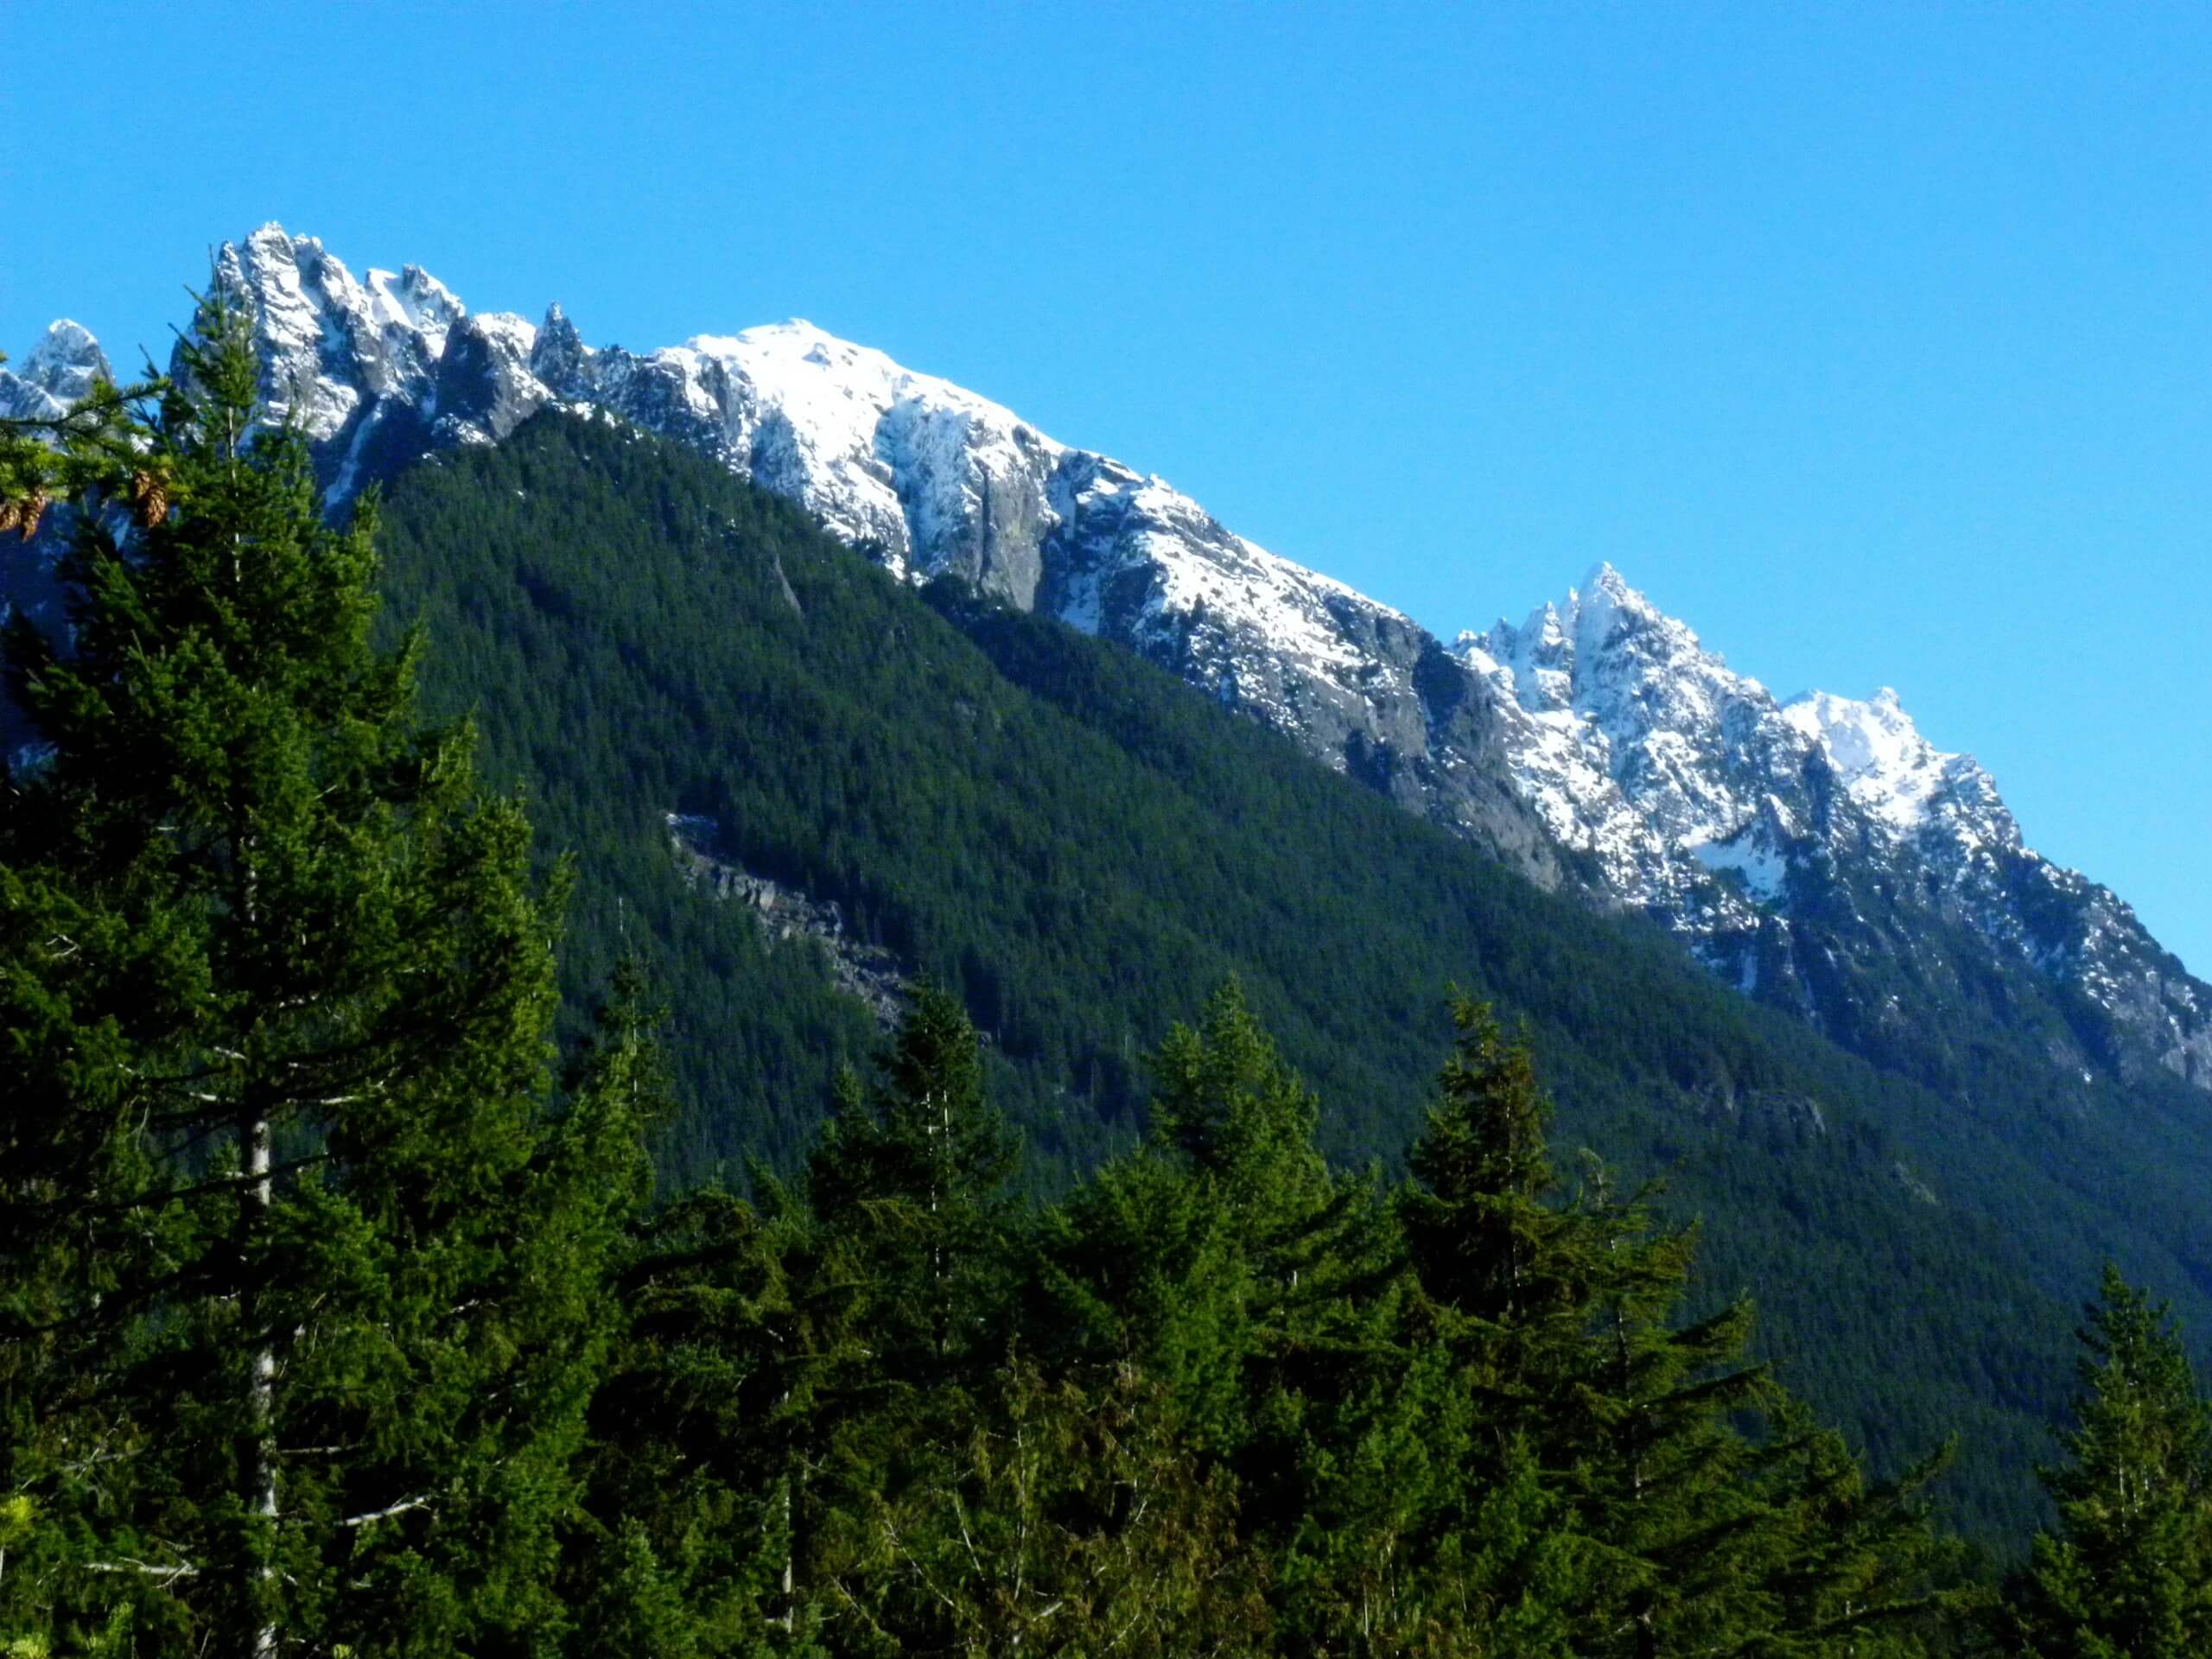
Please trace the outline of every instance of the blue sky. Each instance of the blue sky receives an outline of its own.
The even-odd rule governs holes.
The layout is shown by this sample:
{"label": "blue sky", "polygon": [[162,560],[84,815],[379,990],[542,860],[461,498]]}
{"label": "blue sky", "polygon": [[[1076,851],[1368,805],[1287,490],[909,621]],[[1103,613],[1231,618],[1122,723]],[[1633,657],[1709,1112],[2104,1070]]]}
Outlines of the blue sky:
{"label": "blue sky", "polygon": [[272,218],[320,237],[353,267],[422,263],[480,309],[565,306],[591,341],[644,347],[798,315],[1009,404],[1054,435],[1164,474],[1239,531],[1452,632],[1557,594],[1602,557],[1777,692],[1896,686],[1930,739],[1989,766],[2037,848],[2114,886],[2199,973],[2212,970],[2212,13],[2199,6],[824,6],[761,10],[510,5],[123,6],[13,0],[1,8],[0,344],[20,353],[52,316],[75,315],[122,355],[162,344],[212,245]]}

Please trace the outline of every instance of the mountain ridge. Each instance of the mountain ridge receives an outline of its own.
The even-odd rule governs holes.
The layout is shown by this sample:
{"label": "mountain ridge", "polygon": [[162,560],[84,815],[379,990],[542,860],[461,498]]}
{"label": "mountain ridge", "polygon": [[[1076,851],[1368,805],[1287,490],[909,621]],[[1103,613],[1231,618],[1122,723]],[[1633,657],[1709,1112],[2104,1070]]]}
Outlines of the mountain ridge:
{"label": "mountain ridge", "polygon": [[[214,281],[252,313],[270,410],[308,431],[331,493],[340,498],[423,454],[498,442],[547,405],[591,408],[683,442],[799,505],[906,581],[953,576],[995,598],[1126,645],[1298,742],[1317,759],[1491,851],[1539,883],[1655,916],[1719,976],[1859,1048],[1880,1047],[1903,1014],[1900,969],[1916,1002],[1988,1001],[1981,965],[1923,947],[1932,925],[1962,927],[2006,970],[2034,978],[2065,1027],[2049,1052],[2063,1070],[2139,1080],[2162,1072],[2212,1091],[2212,990],[2190,976],[2114,893],[2032,853],[1989,776],[1967,757],[1935,751],[1891,697],[1862,702],[1816,692],[1783,704],[1601,563],[1563,601],[1446,644],[1401,613],[1238,537],[1160,478],[1048,436],[992,400],[796,320],[643,353],[589,346],[556,303],[537,325],[515,314],[475,314],[418,265],[353,274],[319,242],[269,226],[218,253]],[[27,402],[88,372],[98,344],[79,329],[41,343],[20,381],[0,370],[0,401]]]}

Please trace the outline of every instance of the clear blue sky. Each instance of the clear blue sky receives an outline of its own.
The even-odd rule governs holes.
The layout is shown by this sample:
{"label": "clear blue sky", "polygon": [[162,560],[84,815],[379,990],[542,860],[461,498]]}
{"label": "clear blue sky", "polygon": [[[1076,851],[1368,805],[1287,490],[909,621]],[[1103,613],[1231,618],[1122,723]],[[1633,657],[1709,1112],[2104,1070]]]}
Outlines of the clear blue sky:
{"label": "clear blue sky", "polygon": [[1896,686],[1931,739],[1990,766],[2037,847],[2114,886],[2199,973],[2212,970],[2212,11],[2200,5],[1042,6],[189,6],[9,1],[0,6],[0,343],[20,353],[53,315],[73,315],[114,347],[162,344],[211,245],[272,218],[319,236],[353,266],[423,263],[480,309],[565,304],[590,340],[643,347],[798,315],[1007,403],[1055,435],[1164,474],[1241,531],[1451,631],[1526,609],[1605,557],[1777,692]]}

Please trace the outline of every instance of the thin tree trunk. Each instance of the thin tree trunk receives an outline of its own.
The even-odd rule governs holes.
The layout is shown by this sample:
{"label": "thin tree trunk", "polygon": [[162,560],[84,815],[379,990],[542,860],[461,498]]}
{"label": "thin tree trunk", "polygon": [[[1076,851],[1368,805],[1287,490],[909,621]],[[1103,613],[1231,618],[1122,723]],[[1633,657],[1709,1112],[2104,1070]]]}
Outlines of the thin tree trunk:
{"label": "thin tree trunk", "polygon": [[[240,1493],[248,1511],[260,1522],[255,1532],[260,1561],[246,1568],[243,1592],[252,1632],[251,1651],[255,1659],[274,1659],[278,1635],[270,1611],[276,1570],[268,1553],[273,1548],[278,1510],[276,1462],[274,1445],[276,1358],[272,1337],[258,1329],[264,1317],[258,1292],[250,1281],[241,1301],[246,1331],[256,1344],[251,1361],[244,1430],[240,1440]],[[238,1223],[240,1251],[251,1274],[265,1230],[272,1200],[270,1121],[259,1109],[250,1105],[241,1115],[238,1129],[243,1174]]]}
{"label": "thin tree trunk", "polygon": [[[258,1564],[245,1564],[241,1588],[252,1659],[274,1659],[279,1637],[273,1613],[276,1571],[273,1557],[278,1509],[275,1417],[276,1355],[257,1274],[263,1262],[273,1196],[270,1106],[250,1077],[245,1084],[238,1124],[242,1182],[238,1220],[239,1266],[243,1276],[240,1305],[245,1332],[256,1345],[251,1358],[239,1459],[239,1497],[254,1523],[250,1533]],[[258,931],[258,884],[251,814],[240,787],[234,781],[230,799],[231,836],[236,858],[234,904],[250,934]],[[232,534],[232,594],[243,592],[243,537]],[[236,473],[239,435],[234,425],[227,432],[232,468]]]}

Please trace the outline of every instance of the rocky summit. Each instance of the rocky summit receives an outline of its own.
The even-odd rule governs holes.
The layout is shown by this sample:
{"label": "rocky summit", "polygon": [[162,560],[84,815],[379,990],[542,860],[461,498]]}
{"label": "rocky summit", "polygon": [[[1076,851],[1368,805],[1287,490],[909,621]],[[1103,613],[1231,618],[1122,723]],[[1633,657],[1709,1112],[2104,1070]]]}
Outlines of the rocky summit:
{"label": "rocky summit", "polygon": [[1560,843],[1590,859],[1599,891],[1662,918],[1745,992],[1797,1010],[1855,1046],[1882,1046],[1885,1030],[1927,1018],[1932,1008],[1974,1001],[1998,1014],[1981,983],[1993,965],[2048,997],[2052,1063],[2091,1075],[2101,1067],[2129,1079],[2154,1068],[2212,1089],[2212,995],[2160,946],[2115,894],[2029,849],[1993,778],[1968,755],[1936,750],[1886,687],[1865,702],[1815,691],[1783,702],[1704,645],[1603,563],[1561,601],[1458,640],[1457,657],[1516,703],[1524,717],[1508,740],[1513,778]]}
{"label": "rocky summit", "polygon": [[90,332],[72,320],[56,320],[16,369],[0,365],[0,418],[37,421],[56,418],[89,393],[97,380],[113,378],[108,360]]}
{"label": "rocky summit", "polygon": [[[1897,1028],[1955,1004],[2035,1029],[2050,1064],[2091,1078],[2167,1074],[2212,1090],[2212,989],[2190,976],[2113,893],[2031,851],[1990,777],[1967,756],[1936,750],[1887,690],[1863,702],[1818,693],[1782,702],[1601,564],[1561,601],[1447,645],[1402,613],[1240,537],[1160,478],[1051,438],[999,404],[797,320],[641,353],[591,345],[556,304],[540,320],[477,313],[420,267],[353,272],[315,240],[269,226],[219,254],[215,282],[252,313],[270,410],[305,430],[334,499],[427,454],[499,441],[547,405],[594,411],[684,443],[804,507],[836,535],[908,581],[955,577],[988,595],[1122,644],[1294,741],[1320,760],[1504,859],[1540,883],[1650,914],[1747,995],[1792,1009],[1853,1047],[1880,1050]],[[59,322],[16,373],[0,369],[0,413],[45,417],[106,371],[90,334]]]}

